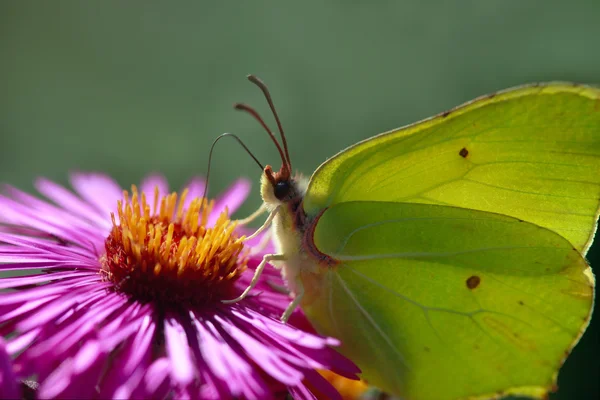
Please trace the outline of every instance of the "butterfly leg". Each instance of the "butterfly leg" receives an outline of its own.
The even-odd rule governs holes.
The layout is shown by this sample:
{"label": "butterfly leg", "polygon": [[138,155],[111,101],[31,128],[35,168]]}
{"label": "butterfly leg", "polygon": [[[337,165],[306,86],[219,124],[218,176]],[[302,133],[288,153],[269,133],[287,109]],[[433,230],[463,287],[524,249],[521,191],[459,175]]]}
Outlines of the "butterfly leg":
{"label": "butterfly leg", "polygon": [[257,284],[262,273],[267,263],[271,261],[281,261],[287,258],[282,254],[265,254],[261,262],[256,269],[253,277],[248,287],[244,290],[240,296],[234,299],[228,300],[223,300],[220,302],[227,304],[235,303],[244,299],[249,293]]}
{"label": "butterfly leg", "polygon": [[296,283],[296,291],[295,296],[292,302],[288,305],[281,318],[282,323],[286,323],[293,312],[300,304],[305,292],[304,287],[301,280],[299,278]]}
{"label": "butterfly leg", "polygon": [[261,215],[265,212],[267,211],[267,209],[265,203],[263,203],[260,207],[249,216],[243,219],[240,219],[235,222],[239,225],[245,225],[251,222]]}
{"label": "butterfly leg", "polygon": [[267,281],[267,284],[276,292],[283,294],[289,295],[290,293],[289,289],[284,285],[280,285],[275,283],[271,281]]}
{"label": "butterfly leg", "polygon": [[266,247],[270,241],[272,236],[272,231],[270,230],[264,234],[263,239],[262,237],[260,241],[255,247],[254,245],[251,251],[250,250],[250,255],[255,255],[262,252]]}
{"label": "butterfly leg", "polygon": [[271,212],[266,220],[263,225],[256,230],[253,234],[244,239],[244,241],[247,241],[252,239],[256,237],[257,236],[269,226],[278,212],[279,211],[279,207],[277,207]]}

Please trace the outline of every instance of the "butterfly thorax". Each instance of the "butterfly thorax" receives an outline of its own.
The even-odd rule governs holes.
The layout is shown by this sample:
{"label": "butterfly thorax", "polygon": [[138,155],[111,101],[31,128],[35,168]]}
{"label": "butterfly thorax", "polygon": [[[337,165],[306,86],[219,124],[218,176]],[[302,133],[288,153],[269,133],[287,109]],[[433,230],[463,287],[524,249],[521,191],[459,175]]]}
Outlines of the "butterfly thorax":
{"label": "butterfly thorax", "polygon": [[312,229],[316,221],[315,216],[307,215],[302,205],[308,182],[303,176],[297,175],[286,182],[288,186],[285,196],[276,196],[276,187],[263,175],[261,181],[261,195],[266,206],[270,212],[277,211],[272,224],[273,239],[278,254],[285,254],[286,260],[281,262],[272,262],[275,266],[282,269],[282,274],[292,292],[296,293],[296,283],[299,278],[304,281],[313,280],[313,275],[324,273],[326,269],[322,268],[315,253],[312,238]]}

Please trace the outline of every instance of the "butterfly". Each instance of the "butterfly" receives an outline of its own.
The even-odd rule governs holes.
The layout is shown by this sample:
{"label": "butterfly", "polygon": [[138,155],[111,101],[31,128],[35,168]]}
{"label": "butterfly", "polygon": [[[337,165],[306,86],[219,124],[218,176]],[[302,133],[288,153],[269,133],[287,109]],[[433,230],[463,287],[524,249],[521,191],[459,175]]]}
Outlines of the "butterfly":
{"label": "butterfly", "polygon": [[266,255],[257,269],[252,283],[237,300],[249,294],[267,263],[280,267],[294,297],[282,318],[284,322],[299,305],[319,333],[341,339],[340,351],[362,368],[362,377],[378,388],[408,400],[483,398],[515,394],[539,398],[556,389],[557,372],[587,327],[593,307],[595,279],[585,257],[595,234],[600,202],[600,89],[571,83],[551,83],[523,86],[487,95],[423,121],[366,139],[344,150],[322,164],[308,180],[293,173],[285,136],[266,85],[253,75],[248,78],[262,89],[278,123],[281,144],[253,108],[237,105],[260,121],[277,147],[283,164],[277,172],[267,165],[261,175],[262,207],[250,220],[266,210],[270,215],[257,233],[270,227],[278,252]]}

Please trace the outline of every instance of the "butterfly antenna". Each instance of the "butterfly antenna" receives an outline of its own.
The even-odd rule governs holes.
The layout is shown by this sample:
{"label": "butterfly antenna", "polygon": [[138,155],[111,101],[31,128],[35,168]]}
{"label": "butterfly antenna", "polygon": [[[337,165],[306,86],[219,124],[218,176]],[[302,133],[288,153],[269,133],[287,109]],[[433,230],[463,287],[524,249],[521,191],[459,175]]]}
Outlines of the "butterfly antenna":
{"label": "butterfly antenna", "polygon": [[289,155],[287,143],[283,128],[279,117],[266,84],[259,78],[251,74],[247,76],[247,79],[261,89],[268,103],[276,121],[278,128],[282,141],[283,146],[285,153],[286,160],[288,167],[291,172],[291,161]]}
{"label": "butterfly antenna", "polygon": [[270,129],[256,110],[249,106],[245,104],[241,103],[235,103],[233,107],[237,110],[244,111],[248,113],[254,117],[262,126],[266,130],[276,147],[280,155],[281,159],[288,174],[291,172],[290,166],[288,161],[285,156],[285,154],[281,146]]}
{"label": "butterfly antenna", "polygon": [[230,133],[223,133],[216,138],[213,142],[211,146],[209,154],[207,171],[204,189],[202,196],[206,198],[211,168],[211,164],[213,151],[215,147],[216,143],[225,137],[231,137],[235,139],[244,149],[258,165],[261,169],[261,171],[265,169],[263,166],[258,160],[247,146],[243,142],[237,135]]}

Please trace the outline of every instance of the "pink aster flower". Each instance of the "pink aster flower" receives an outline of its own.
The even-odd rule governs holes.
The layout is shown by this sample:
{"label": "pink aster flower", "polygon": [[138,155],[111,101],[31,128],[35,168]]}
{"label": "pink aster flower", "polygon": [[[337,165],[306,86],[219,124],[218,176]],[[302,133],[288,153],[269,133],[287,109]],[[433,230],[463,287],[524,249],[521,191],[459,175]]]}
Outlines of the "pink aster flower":
{"label": "pink aster flower", "polygon": [[329,347],[338,343],[335,339],[322,337],[277,321],[290,300],[284,294],[274,291],[268,281],[282,285],[277,271],[267,271],[253,295],[235,304],[223,304],[220,300],[236,298],[248,284],[264,252],[258,247],[261,237],[245,243],[241,236],[252,232],[238,227],[228,219],[227,210],[234,212],[250,191],[247,181],[238,181],[221,197],[210,203],[202,200],[203,181],[193,180],[180,195],[169,194],[165,180],[157,176],[149,177],[130,193],[124,192],[111,178],[96,174],[74,174],[71,181],[76,193],[47,180],[38,180],[35,187],[52,202],[37,198],[10,186],[0,198],[0,270],[0,283],[0,332],[5,338],[0,344],[0,390],[15,391],[16,381],[33,380],[39,383],[38,398],[163,398],[221,399],[234,398],[263,399],[279,397],[288,392],[296,398],[314,398],[305,383],[331,398],[339,397],[337,393],[314,369],[326,369],[353,378],[358,371],[354,365]]}

